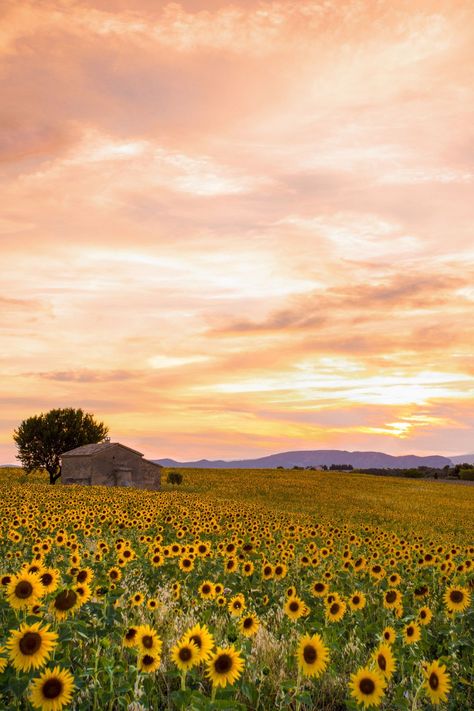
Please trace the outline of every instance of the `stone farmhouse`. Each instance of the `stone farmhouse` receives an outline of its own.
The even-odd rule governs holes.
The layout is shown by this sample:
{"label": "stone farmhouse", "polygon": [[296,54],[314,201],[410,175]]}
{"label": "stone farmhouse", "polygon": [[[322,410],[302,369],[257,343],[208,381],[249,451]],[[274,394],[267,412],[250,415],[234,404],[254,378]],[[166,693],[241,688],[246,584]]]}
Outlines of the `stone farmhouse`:
{"label": "stone farmhouse", "polygon": [[143,454],[122,444],[106,440],[100,443],[85,445],[65,452],[61,455],[62,463],[62,472],[61,479],[63,484],[97,485],[133,487],[156,490],[161,488],[161,466],[143,458]]}

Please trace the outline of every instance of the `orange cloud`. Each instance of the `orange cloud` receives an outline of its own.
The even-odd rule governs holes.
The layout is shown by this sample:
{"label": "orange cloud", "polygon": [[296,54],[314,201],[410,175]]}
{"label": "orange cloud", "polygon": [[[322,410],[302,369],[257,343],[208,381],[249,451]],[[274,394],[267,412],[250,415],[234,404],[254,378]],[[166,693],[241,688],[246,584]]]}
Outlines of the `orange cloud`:
{"label": "orange cloud", "polygon": [[6,1],[1,10],[2,104],[0,122],[2,279],[0,288],[1,374],[0,462],[14,460],[11,432],[23,417],[57,406],[86,406],[111,425],[112,434],[153,457],[252,456],[282,449],[325,447],[384,449],[391,452],[460,453],[471,448],[474,423],[468,406],[473,393],[473,272],[472,144],[474,8],[467,0],[447,4],[438,0],[403,0],[397,3],[221,0],[158,3],[148,0],[57,0],[47,3]]}

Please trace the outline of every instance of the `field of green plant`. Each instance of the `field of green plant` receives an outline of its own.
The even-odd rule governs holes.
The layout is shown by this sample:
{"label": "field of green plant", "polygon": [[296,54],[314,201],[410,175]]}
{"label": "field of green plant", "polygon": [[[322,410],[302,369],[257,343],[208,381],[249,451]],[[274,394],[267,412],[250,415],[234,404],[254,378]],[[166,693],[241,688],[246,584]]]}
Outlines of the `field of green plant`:
{"label": "field of green plant", "polygon": [[269,470],[183,470],[183,484],[156,492],[116,488],[49,486],[41,475],[25,477],[17,470],[0,470],[0,709],[155,711],[159,709],[278,709],[338,711],[344,709],[427,710],[432,708],[466,711],[474,707],[472,590],[474,586],[474,489],[470,486],[342,473]]}

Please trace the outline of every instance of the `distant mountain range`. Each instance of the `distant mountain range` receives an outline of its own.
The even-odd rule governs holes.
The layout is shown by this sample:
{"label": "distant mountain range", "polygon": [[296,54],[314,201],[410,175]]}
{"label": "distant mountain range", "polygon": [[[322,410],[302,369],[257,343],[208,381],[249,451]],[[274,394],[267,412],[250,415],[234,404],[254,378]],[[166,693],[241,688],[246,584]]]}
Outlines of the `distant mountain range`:
{"label": "distant mountain range", "polygon": [[464,454],[466,455],[461,455],[450,457],[451,460],[453,464],[461,464],[465,463],[474,464],[474,454]]}
{"label": "distant mountain range", "polygon": [[232,468],[252,469],[300,466],[304,467],[311,466],[317,467],[335,465],[351,465],[355,468],[380,468],[393,469],[415,468],[419,466],[426,466],[436,468],[441,468],[452,463],[456,459],[461,462],[468,461],[462,456],[450,459],[442,456],[418,456],[414,455],[394,456],[379,452],[352,452],[341,450],[309,450],[285,452],[254,459],[235,460],[231,461],[202,459],[197,461],[179,462],[168,458],[153,460],[165,467],[202,468],[213,468],[217,469]]}

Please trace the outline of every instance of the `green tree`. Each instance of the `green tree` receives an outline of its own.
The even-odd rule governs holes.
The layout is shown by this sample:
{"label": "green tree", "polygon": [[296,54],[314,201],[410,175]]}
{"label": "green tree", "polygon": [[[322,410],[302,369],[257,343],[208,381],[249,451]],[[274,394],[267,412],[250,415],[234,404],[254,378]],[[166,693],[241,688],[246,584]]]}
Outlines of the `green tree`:
{"label": "green tree", "polygon": [[103,440],[108,432],[108,428],[103,422],[97,422],[92,414],[84,413],[82,409],[64,408],[66,409],[53,409],[46,413],[42,413],[23,420],[13,434],[13,438],[18,448],[17,458],[21,461],[24,470],[29,473],[36,469],[45,469],[49,475],[50,484],[55,484],[61,475],[61,455],[67,451],[83,445],[97,443]]}

